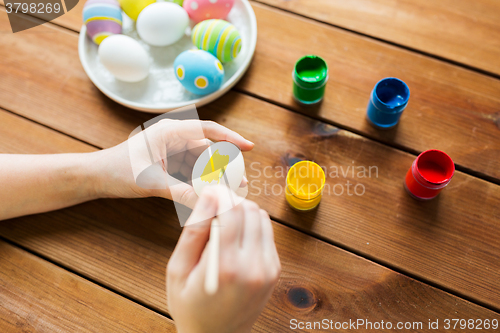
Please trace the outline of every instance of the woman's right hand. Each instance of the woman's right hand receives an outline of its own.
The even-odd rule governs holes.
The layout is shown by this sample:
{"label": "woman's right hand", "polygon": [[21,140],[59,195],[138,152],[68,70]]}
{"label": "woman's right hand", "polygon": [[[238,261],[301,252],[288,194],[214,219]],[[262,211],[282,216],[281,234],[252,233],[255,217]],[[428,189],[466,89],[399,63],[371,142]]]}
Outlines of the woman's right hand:
{"label": "woman's right hand", "polygon": [[[274,241],[273,228],[268,214],[252,201],[246,200],[229,210],[225,205],[228,189],[221,186],[205,188],[185,226],[167,267],[167,293],[168,307],[177,327],[179,333],[220,333],[249,332],[269,299],[278,280],[281,269],[280,262]],[[220,234],[220,246],[219,289],[214,295],[208,295],[204,288],[205,274],[207,267],[207,243],[209,239],[211,220],[210,216],[218,216],[221,227]],[[190,224],[190,220],[195,221],[204,221],[194,224]]]}

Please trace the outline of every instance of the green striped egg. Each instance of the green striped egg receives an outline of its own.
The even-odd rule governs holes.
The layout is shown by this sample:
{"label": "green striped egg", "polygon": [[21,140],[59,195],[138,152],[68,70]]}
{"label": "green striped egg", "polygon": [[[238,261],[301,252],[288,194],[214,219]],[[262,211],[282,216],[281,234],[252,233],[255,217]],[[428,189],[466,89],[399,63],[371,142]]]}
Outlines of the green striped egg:
{"label": "green striped egg", "polygon": [[241,49],[241,38],[240,34],[232,24],[226,21],[218,19],[210,19],[198,23],[194,28],[192,34],[192,40],[194,45],[198,48],[207,51],[211,53],[224,63],[233,60],[239,53]]}

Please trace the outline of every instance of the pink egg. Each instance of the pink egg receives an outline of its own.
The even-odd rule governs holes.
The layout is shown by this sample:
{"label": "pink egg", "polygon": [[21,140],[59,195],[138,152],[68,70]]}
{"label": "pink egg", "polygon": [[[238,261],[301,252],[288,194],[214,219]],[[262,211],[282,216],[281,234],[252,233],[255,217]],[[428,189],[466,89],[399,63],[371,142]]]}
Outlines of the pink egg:
{"label": "pink egg", "polygon": [[189,16],[193,21],[198,22],[209,19],[223,19],[227,16],[234,4],[234,0],[184,0],[183,7],[187,12]]}

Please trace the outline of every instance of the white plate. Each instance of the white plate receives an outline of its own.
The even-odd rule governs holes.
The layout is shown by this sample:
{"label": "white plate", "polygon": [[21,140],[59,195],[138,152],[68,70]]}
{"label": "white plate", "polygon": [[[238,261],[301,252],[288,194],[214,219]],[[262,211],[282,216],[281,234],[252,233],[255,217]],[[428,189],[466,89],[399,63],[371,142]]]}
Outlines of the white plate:
{"label": "white plate", "polygon": [[187,91],[176,78],[173,69],[173,63],[177,55],[188,49],[195,48],[191,41],[191,29],[194,25],[192,21],[185,36],[175,44],[164,47],[151,46],[141,40],[135,29],[135,23],[123,13],[123,34],[130,36],[138,41],[146,50],[151,58],[151,64],[149,76],[145,80],[135,83],[130,83],[119,81],[100,63],[97,53],[98,47],[87,35],[85,25],[81,29],[79,39],[79,58],[86,73],[99,90],[114,101],[126,106],[140,111],[161,113],[188,105],[193,104],[199,107],[213,101],[221,96],[234,86],[241,78],[248,68],[254,54],[257,38],[257,27],[255,14],[248,0],[236,0],[226,20],[232,23],[240,33],[242,38],[242,47],[239,55],[231,62],[224,64],[225,76],[223,84],[219,90],[211,94],[203,96],[193,94]]}

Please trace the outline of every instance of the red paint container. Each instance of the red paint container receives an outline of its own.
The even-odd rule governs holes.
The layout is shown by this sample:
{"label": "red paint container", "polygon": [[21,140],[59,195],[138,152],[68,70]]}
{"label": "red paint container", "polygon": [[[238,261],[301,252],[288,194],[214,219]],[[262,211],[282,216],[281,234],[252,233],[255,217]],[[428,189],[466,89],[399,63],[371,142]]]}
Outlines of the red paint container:
{"label": "red paint container", "polygon": [[445,153],[439,150],[428,150],[421,153],[414,161],[405,178],[405,188],[412,197],[422,200],[427,200],[435,198],[444,187],[450,182],[455,170],[454,164],[451,158]]}

